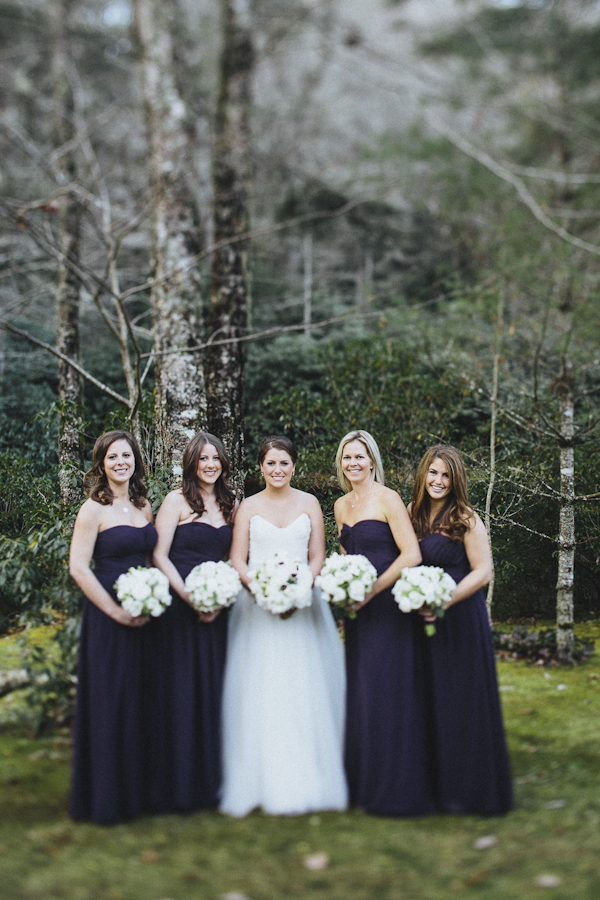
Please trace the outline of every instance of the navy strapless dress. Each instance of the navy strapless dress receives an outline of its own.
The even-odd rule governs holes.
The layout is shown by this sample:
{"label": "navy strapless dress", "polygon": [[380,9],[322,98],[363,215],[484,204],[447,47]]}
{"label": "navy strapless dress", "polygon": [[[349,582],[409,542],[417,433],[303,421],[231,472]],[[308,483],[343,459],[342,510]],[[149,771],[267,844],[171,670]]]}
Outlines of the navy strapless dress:
{"label": "navy strapless dress", "polygon": [[[91,820],[103,824],[126,820],[147,812],[147,763],[146,759],[148,710],[145,700],[146,685],[144,667],[146,630],[149,626],[134,628],[118,624],[86,598],[83,608],[79,654],[77,698],[74,731],[74,754],[70,812],[74,820]],[[139,528],[126,525],[113,527],[98,534],[94,550],[95,575],[106,590],[116,599],[113,586],[118,576],[133,567],[146,565],[146,556],[151,553],[158,537],[152,524]]]}
{"label": "navy strapless dress", "polygon": [[[212,623],[203,623],[196,612],[173,591],[173,602],[163,615],[149,624],[150,669],[154,710],[151,720],[150,763],[151,805],[154,812],[185,811],[217,807],[221,779],[221,752],[220,729],[221,700],[226,651],[228,613],[223,610]],[[184,580],[194,567],[205,561],[219,561],[227,558],[233,530],[228,524],[216,529],[201,520],[177,526],[169,557]]]}
{"label": "navy strapless dress", "polygon": [[[391,595],[391,589],[377,595],[352,619],[346,619],[345,642],[347,669],[347,714],[345,759],[351,803],[371,813],[393,816],[418,816],[435,811],[432,774],[432,748],[426,729],[425,662],[422,643],[423,624],[417,613],[403,614]],[[387,522],[363,519],[352,526],[344,525],[339,539],[347,553],[364,554],[381,575],[398,556],[399,551]]]}
{"label": "navy strapless dress", "polygon": [[[435,752],[435,796],[439,811],[488,815],[504,814],[512,808],[512,786],[500,706],[492,641],[485,601],[481,590],[450,608],[443,619],[436,621],[436,635],[423,640],[427,669],[428,691],[431,698],[429,727]],[[458,582],[471,571],[464,544],[434,532],[420,541],[424,565],[440,566]]]}

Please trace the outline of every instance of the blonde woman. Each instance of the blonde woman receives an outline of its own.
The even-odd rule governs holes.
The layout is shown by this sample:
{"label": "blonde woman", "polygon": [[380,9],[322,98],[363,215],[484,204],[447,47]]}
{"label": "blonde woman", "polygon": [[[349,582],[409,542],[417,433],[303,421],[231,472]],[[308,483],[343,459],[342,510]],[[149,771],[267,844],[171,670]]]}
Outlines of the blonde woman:
{"label": "blonde woman", "polygon": [[406,509],[398,494],[384,485],[384,475],[377,443],[367,431],[359,430],[345,435],[338,448],[336,463],[339,482],[347,493],[336,502],[334,510],[342,547],[346,553],[365,555],[377,569],[378,577],[371,592],[362,603],[356,605],[357,617],[346,621],[347,711],[345,758],[351,803],[371,813],[392,816],[415,816],[434,811],[426,729],[422,641],[423,623],[419,615],[401,613],[390,592],[402,568],[416,566],[422,561],[419,546]]}

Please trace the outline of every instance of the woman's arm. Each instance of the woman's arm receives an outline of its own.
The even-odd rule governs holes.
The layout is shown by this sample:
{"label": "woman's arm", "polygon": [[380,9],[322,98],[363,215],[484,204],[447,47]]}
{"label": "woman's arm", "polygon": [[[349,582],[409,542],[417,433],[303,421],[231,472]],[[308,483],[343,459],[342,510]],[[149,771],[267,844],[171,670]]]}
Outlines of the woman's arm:
{"label": "woman's arm", "polygon": [[311,522],[311,531],[308,546],[308,563],[313,576],[313,580],[319,575],[325,560],[325,533],[323,516],[321,508],[315,496],[309,495],[310,499],[309,501],[308,512]]}
{"label": "woman's arm", "polygon": [[362,603],[355,605],[353,609],[357,610],[367,603],[377,594],[391,587],[398,579],[402,569],[419,565],[422,560],[421,551],[406,508],[401,498],[396,492],[387,489],[381,496],[381,506],[380,511],[389,526],[400,554],[392,563],[376,580],[371,591]]}
{"label": "woman's arm", "polygon": [[69,567],[70,575],[89,600],[108,616],[120,624],[133,627],[143,626],[148,620],[147,616],[134,617],[118,603],[111,596],[101,584],[92,571],[90,565],[100,524],[102,508],[96,501],[87,500],[81,508],[76,519],[70,550]]}
{"label": "woman's arm", "polygon": [[249,534],[250,522],[253,504],[249,503],[248,499],[242,501],[236,514],[233,530],[232,542],[230,552],[230,561],[240,576],[240,578],[245,587],[249,586],[248,572]]}
{"label": "woman's arm", "polygon": [[[342,497],[335,501],[334,506],[334,516],[336,524],[338,535],[339,536],[341,532],[344,522],[343,521],[343,502],[344,498]],[[345,549],[340,543],[340,553],[344,555],[347,553]]]}
{"label": "woman's arm", "polygon": [[171,491],[165,498],[158,512],[155,525],[158,535],[158,540],[153,553],[154,564],[167,576],[171,588],[186,602],[191,605],[188,592],[185,588],[185,584],[177,569],[170,559],[169,555],[176,529],[180,521],[182,508],[185,504],[185,500],[179,491]]}
{"label": "woman's arm", "polygon": [[459,602],[471,596],[478,590],[490,582],[493,570],[492,556],[487,533],[478,513],[474,512],[469,521],[469,527],[464,539],[464,543],[471,572],[460,581],[453,593],[453,598],[445,608],[449,608]]}

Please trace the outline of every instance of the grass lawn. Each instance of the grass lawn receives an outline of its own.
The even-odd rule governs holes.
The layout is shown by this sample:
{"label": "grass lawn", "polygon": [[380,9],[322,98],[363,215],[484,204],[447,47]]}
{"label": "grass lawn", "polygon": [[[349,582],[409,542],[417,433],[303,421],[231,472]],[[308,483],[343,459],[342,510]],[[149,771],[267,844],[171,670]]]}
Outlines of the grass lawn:
{"label": "grass lawn", "polygon": [[[375,818],[356,811],[297,817],[270,818],[256,813],[239,822],[214,813],[150,818],[109,828],[71,823],[66,812],[69,777],[70,744],[67,732],[36,740],[0,709],[0,900],[217,900],[307,898],[336,900],[438,900],[451,897],[520,900],[547,897],[557,900],[599,900],[600,891],[600,661],[595,658],[579,668],[542,670],[515,661],[501,661],[498,667],[516,791],[516,811],[501,819],[440,816],[411,821]],[[0,667],[18,666],[11,639],[0,639]],[[580,629],[580,633],[600,638],[600,623]],[[326,867],[309,869],[310,860]]]}

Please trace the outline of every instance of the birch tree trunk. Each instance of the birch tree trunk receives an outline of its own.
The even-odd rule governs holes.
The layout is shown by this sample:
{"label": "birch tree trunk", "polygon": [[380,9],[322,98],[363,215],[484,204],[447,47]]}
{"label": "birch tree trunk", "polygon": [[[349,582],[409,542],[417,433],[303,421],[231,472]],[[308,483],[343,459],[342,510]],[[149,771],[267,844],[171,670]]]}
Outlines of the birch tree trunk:
{"label": "birch tree trunk", "polygon": [[556,388],[560,405],[560,428],[561,432],[560,453],[561,496],[559,517],[557,599],[557,649],[559,661],[573,663],[574,639],[574,614],[573,595],[575,540],[575,525],[574,506],[575,502],[574,477],[574,388],[572,364],[569,360],[563,359],[562,369]]}
{"label": "birch tree trunk", "polygon": [[[486,496],[485,513],[485,526],[491,549],[492,545],[491,532],[491,506],[496,476],[496,429],[498,410],[498,392],[502,342],[504,311],[504,293],[501,289],[499,294],[497,312],[496,342],[493,369],[493,379],[491,405],[490,438],[490,477]],[[486,603],[490,624],[492,624],[492,616],[491,611],[495,582],[495,567],[492,553],[492,575],[488,587],[486,597]]]}
{"label": "birch tree trunk", "polygon": [[191,436],[198,430],[206,427],[206,403],[202,351],[192,349],[202,343],[202,319],[199,271],[190,259],[199,249],[193,209],[185,177],[185,166],[188,136],[184,127],[185,106],[175,82],[173,66],[174,51],[169,20],[172,5],[158,0],[134,0],[135,26],[141,52],[141,81],[149,144],[148,167],[152,214],[153,287],[151,293],[154,324],[154,349],[156,402],[155,413],[155,439],[156,461],[167,468],[177,477],[180,473],[183,449]]}
{"label": "birch tree trunk", "polygon": [[[250,179],[249,145],[250,131],[251,78],[254,58],[250,13],[250,0],[220,0],[223,36],[219,70],[219,90],[216,115],[212,173],[214,201],[214,238],[216,242],[244,233],[249,227],[248,190]],[[243,459],[243,380],[244,352],[242,343],[235,341],[208,349],[206,375],[209,429],[222,439],[230,455],[236,484],[241,488],[241,467]],[[212,262],[209,331],[213,340],[241,337],[247,329],[248,315],[248,294],[245,254],[240,245],[235,243],[224,247],[213,254]]]}
{"label": "birch tree trunk", "polygon": [[[66,256],[77,263],[80,255],[81,229],[81,206],[73,194],[67,194],[61,204],[59,219],[60,244],[62,255],[58,261],[58,277],[55,291],[56,303],[56,346],[58,351],[77,362],[79,361],[79,320],[80,288],[78,280],[72,270],[63,263]],[[66,362],[59,360],[58,367],[59,443],[58,449],[61,504],[66,507],[81,498],[80,473],[83,467],[83,450],[78,426],[79,412],[82,401],[82,383],[80,375]],[[68,59],[64,25],[71,6],[70,0],[55,0],[49,9],[52,31],[53,140],[55,147],[59,149],[75,138],[73,93],[68,79]],[[69,150],[64,154],[62,166],[67,182],[75,182],[77,173],[73,151]]]}

